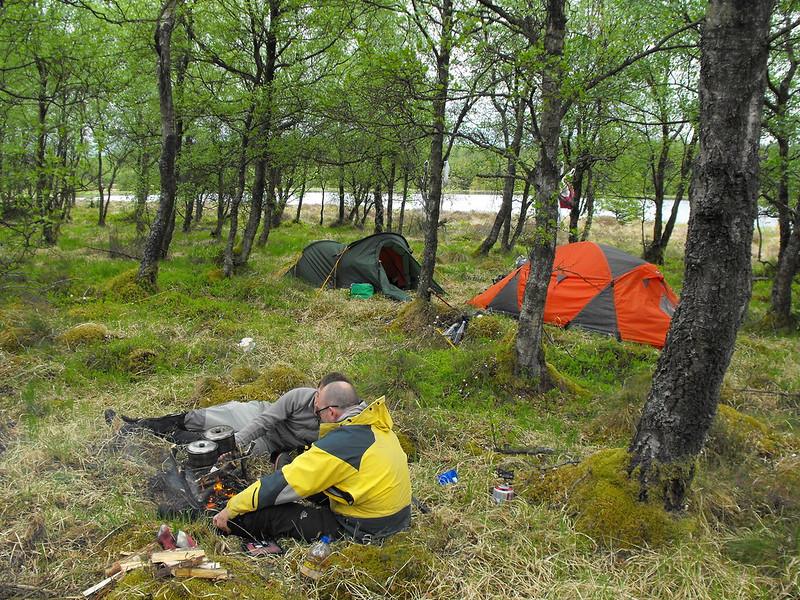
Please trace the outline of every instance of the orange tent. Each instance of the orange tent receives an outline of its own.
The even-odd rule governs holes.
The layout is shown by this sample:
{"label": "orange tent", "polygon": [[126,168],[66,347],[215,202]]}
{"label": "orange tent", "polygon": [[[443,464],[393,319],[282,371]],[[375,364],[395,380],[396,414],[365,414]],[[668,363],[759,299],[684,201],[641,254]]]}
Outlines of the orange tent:
{"label": "orange tent", "polygon": [[[612,335],[618,339],[649,344],[659,348],[663,346],[678,299],[655,266],[640,259],[609,246],[592,242],[580,242],[557,247],[545,308],[544,322],[566,328],[575,326]],[[519,316],[530,267],[526,262],[480,294],[468,302],[478,308]]]}

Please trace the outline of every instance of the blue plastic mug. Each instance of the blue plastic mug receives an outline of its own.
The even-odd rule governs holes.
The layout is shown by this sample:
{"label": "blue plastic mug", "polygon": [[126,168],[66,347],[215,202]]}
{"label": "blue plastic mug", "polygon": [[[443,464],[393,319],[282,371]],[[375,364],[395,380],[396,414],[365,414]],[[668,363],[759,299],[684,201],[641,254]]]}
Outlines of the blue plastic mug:
{"label": "blue plastic mug", "polygon": [[458,475],[456,469],[452,469],[438,475],[437,476],[437,480],[440,485],[445,485],[459,482],[458,481]]}

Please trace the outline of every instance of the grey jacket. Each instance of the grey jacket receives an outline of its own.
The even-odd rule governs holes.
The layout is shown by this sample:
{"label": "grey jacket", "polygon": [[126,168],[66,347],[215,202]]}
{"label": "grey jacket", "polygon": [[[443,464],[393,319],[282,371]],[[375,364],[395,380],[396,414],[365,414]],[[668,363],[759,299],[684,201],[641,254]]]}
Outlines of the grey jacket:
{"label": "grey jacket", "polygon": [[244,427],[235,434],[237,444],[243,447],[260,437],[264,437],[269,452],[305,447],[316,441],[319,435],[319,423],[315,415],[313,402],[316,389],[303,387],[290,390],[273,403],[263,403],[264,408]]}

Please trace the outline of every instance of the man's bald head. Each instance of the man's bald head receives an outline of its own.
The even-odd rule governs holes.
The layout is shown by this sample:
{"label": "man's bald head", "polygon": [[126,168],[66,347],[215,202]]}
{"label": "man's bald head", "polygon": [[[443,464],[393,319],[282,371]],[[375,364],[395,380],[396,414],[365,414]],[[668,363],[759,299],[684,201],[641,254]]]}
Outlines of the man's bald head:
{"label": "man's bald head", "polygon": [[349,382],[341,381],[335,381],[327,385],[320,391],[320,402],[326,406],[337,406],[340,408],[348,408],[358,404],[362,401],[358,396],[354,387]]}

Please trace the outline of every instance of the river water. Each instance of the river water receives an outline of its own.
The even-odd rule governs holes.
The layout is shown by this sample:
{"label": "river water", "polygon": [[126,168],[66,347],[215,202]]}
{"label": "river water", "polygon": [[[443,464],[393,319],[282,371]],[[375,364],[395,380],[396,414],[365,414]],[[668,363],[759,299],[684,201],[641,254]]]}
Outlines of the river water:
{"label": "river water", "polygon": [[[462,212],[495,213],[499,210],[502,201],[501,194],[485,193],[449,193],[444,196],[441,209],[446,212]],[[682,224],[688,223],[690,209],[688,201],[682,201],[678,207],[677,223]],[[322,193],[318,190],[305,192],[304,205],[319,205],[322,200]],[[422,208],[422,199],[417,193],[410,197],[406,208],[417,209]],[[652,221],[655,212],[653,202],[646,201],[643,208],[646,221]],[[760,216],[759,221],[760,227],[771,227],[776,226],[777,222],[773,217]],[[325,204],[330,205],[338,203],[338,192],[325,192]],[[673,200],[665,200],[663,210],[665,220],[672,210]],[[111,201],[133,201],[132,196],[126,195],[111,195]],[[613,216],[612,212],[600,208],[595,210],[595,216]],[[394,210],[399,210],[400,198],[396,196],[394,200]],[[514,209],[517,213],[519,206],[519,197],[515,197]],[[158,195],[153,195],[147,200],[153,202],[158,201]],[[296,197],[289,200],[289,206],[296,206]],[[569,212],[565,209],[561,209],[562,218],[566,218]],[[602,200],[598,200],[595,205],[602,205]]]}

